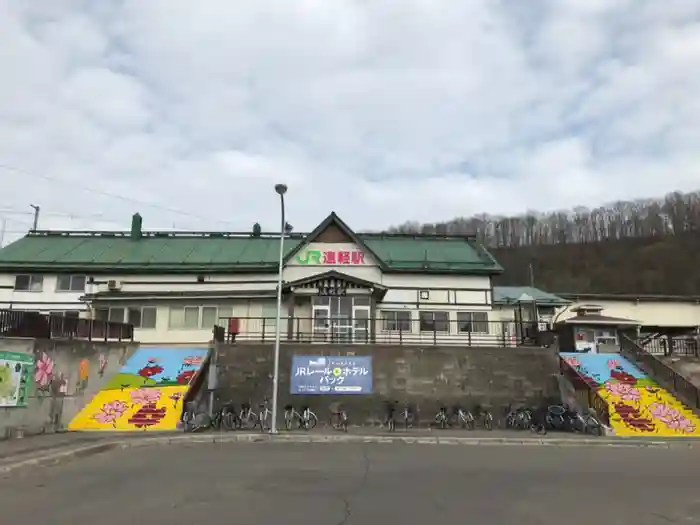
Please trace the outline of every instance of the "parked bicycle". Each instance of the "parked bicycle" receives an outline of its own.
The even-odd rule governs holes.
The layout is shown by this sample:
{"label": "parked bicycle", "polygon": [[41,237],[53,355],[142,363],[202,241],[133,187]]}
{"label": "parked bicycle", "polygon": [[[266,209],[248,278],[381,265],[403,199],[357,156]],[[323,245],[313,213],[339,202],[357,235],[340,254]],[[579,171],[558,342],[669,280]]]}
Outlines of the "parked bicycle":
{"label": "parked bicycle", "polygon": [[[453,412],[454,424],[458,425],[464,429],[473,430],[475,427],[475,419],[472,413],[468,410],[466,410],[459,406],[455,406]],[[454,426],[451,422],[449,426]]]}
{"label": "parked bicycle", "polygon": [[473,412],[475,416],[475,420],[478,420],[483,429],[490,431],[493,430],[493,421],[494,419],[492,413],[487,409],[480,405],[476,405]]}
{"label": "parked bicycle", "polygon": [[584,415],[576,412],[576,418],[574,426],[577,432],[598,436],[601,436],[605,433],[602,425],[592,414],[588,413]]}
{"label": "parked bicycle", "polygon": [[239,424],[239,428],[254,429],[258,424],[258,416],[253,410],[250,402],[242,404],[237,423]]}
{"label": "parked bicycle", "polygon": [[210,418],[208,414],[201,412],[197,412],[197,408],[195,402],[189,402],[183,412],[180,419],[184,432],[197,432],[207,430],[212,428],[212,418]]}
{"label": "parked bicycle", "polygon": [[285,408],[285,412],[284,416],[285,420],[285,426],[287,430],[299,429],[308,430],[312,429],[317,425],[318,419],[315,413],[307,406],[303,407],[301,413],[297,412],[295,408],[291,405],[287,405]]}
{"label": "parked bicycle", "polygon": [[332,412],[329,418],[329,423],[331,427],[336,430],[347,432],[348,426],[348,415],[346,411],[342,405]]}
{"label": "parked bicycle", "polygon": [[389,432],[394,432],[396,428],[396,422],[395,418],[396,406],[397,402],[396,401],[392,402],[387,402],[385,406],[385,424],[387,425]]}
{"label": "parked bicycle", "polygon": [[269,401],[266,397],[263,402],[259,406],[260,409],[257,418],[257,422],[261,432],[263,432],[270,429],[271,427],[272,412],[269,408]]}
{"label": "parked bicycle", "polygon": [[403,422],[404,430],[408,430],[408,429],[413,427],[416,418],[407,401],[399,415]]}
{"label": "parked bicycle", "polygon": [[241,428],[240,420],[236,411],[235,406],[231,400],[223,405],[218,413],[218,423],[216,428],[231,431]]}
{"label": "parked bicycle", "polygon": [[512,408],[512,405],[508,405],[505,410],[505,427],[509,429],[524,430],[530,428],[532,421],[533,412],[531,409],[523,407],[516,408]]}
{"label": "parked bicycle", "polygon": [[447,406],[441,406],[438,413],[435,416],[435,421],[440,429],[445,429],[452,425],[450,425],[450,418],[448,414]]}

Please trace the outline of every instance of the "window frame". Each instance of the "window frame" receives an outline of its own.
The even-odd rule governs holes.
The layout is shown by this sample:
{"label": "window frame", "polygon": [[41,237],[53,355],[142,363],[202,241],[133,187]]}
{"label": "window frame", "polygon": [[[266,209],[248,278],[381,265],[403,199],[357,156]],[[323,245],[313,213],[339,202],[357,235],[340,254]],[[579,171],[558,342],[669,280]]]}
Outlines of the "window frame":
{"label": "window frame", "polygon": [[[158,308],[155,306],[131,306],[126,308],[125,321],[127,324],[131,324],[135,329],[146,330],[153,330],[157,328]],[[152,310],[154,315],[153,316],[153,326],[144,326],[145,311]],[[139,311],[139,324],[131,322],[131,315],[130,315],[132,311]]]}
{"label": "window frame", "polygon": [[[55,291],[58,293],[68,293],[85,292],[86,287],[87,283],[87,276],[78,274],[58,274],[56,282]],[[61,288],[59,285],[61,281],[61,278],[68,278],[68,288]],[[74,288],[73,283],[75,278],[83,280],[81,288]]]}
{"label": "window frame", "polygon": [[[431,310],[419,310],[419,331],[422,333],[429,333],[450,334],[450,318],[449,311]],[[436,314],[447,317],[445,320],[436,320]],[[428,322],[432,323],[433,328],[425,328],[423,324]],[[438,323],[444,324],[445,330],[438,329]],[[428,315],[432,316],[428,320],[423,317]]]}
{"label": "window frame", "polygon": [[[199,329],[205,329],[207,328],[212,329],[217,325],[219,317],[219,305],[203,305],[200,307],[199,318]],[[214,310],[214,317],[211,325],[207,324],[205,327],[204,322],[204,309],[209,309]]]}
{"label": "window frame", "polygon": [[[16,274],[15,277],[14,291],[23,292],[39,293],[43,292],[44,275],[40,274]],[[18,288],[18,279],[26,277],[28,280],[26,289]],[[39,284],[38,288],[34,289],[32,288],[32,284],[36,282],[37,280]]]}
{"label": "window frame", "polygon": [[[490,333],[489,329],[488,312],[482,311],[459,311],[457,314],[457,332],[461,334],[464,333],[486,335]],[[484,320],[475,320],[475,315],[484,316]],[[484,328],[484,330],[474,329],[480,327]],[[468,327],[469,329],[463,329],[463,327]]]}
{"label": "window frame", "polygon": [[[202,310],[202,306],[185,305],[175,307],[169,306],[168,327],[169,330],[183,330],[192,331],[201,329]],[[196,309],[197,313],[196,323],[189,327],[186,321],[187,317],[187,311]],[[182,326],[173,326],[173,311],[182,311]]]}
{"label": "window frame", "polygon": [[[272,329],[276,329],[277,311],[277,307],[276,303],[270,303],[268,304],[263,304],[261,310],[261,329],[264,327],[265,330]],[[283,322],[283,317],[284,316],[280,315],[280,321]]]}
{"label": "window frame", "polygon": [[[412,312],[409,310],[381,310],[380,315],[382,322],[382,331],[387,332],[412,333]],[[406,323],[407,330],[401,329],[402,323]],[[408,317],[405,319],[400,319],[400,316],[404,316]],[[393,323],[393,328],[389,323]]]}

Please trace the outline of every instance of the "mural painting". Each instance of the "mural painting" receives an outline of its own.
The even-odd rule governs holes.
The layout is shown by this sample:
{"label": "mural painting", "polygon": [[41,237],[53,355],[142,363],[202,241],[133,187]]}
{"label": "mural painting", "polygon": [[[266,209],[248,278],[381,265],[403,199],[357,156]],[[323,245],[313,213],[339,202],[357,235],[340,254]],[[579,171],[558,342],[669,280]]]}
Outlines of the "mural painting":
{"label": "mural painting", "polygon": [[584,380],[589,387],[594,388],[608,404],[611,424],[617,435],[623,436],[656,435],[667,437],[681,436],[694,437],[700,436],[700,419],[669,392],[661,387],[641,370],[622,356],[615,354],[595,354],[561,353],[562,357]]}
{"label": "mural painting", "polygon": [[78,373],[78,378],[76,382],[75,389],[75,393],[78,394],[83,393],[87,389],[89,377],[89,362],[87,359],[83,359],[79,362]]}
{"label": "mural painting", "polygon": [[0,352],[0,407],[7,407],[26,406],[34,365],[33,356],[29,354],[10,352]]}
{"label": "mural painting", "polygon": [[207,350],[200,348],[140,348],[108,383],[78,415],[70,422],[69,429],[76,430],[130,431],[161,430],[174,430],[179,422],[182,409],[182,402],[192,380],[205,362]]}

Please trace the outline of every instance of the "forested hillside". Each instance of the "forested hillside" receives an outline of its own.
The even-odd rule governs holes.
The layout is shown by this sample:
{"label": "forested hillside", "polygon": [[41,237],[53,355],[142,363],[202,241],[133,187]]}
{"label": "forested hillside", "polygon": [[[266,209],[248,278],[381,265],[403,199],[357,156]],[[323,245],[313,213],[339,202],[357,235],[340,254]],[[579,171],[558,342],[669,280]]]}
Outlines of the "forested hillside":
{"label": "forested hillside", "polygon": [[488,248],[506,270],[498,280],[499,285],[528,285],[532,274],[536,286],[554,292],[700,295],[700,192],[684,194],[676,192],[663,198],[614,203],[593,209],[582,208],[551,213],[532,212],[518,217],[499,217],[481,215],[470,218],[458,218],[448,222],[431,224],[408,223],[389,229],[393,232],[445,233],[450,234],[473,233]]}

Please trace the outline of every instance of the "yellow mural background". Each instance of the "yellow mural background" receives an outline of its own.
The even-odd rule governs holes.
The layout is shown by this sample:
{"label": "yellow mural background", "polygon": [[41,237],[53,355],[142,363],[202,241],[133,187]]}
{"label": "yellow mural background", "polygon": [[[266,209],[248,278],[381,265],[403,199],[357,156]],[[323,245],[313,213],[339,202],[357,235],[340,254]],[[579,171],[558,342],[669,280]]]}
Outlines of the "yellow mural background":
{"label": "yellow mural background", "polygon": [[[157,423],[143,428],[137,427],[128,421],[142,406],[132,402],[132,391],[141,390],[132,388],[104,390],[99,392],[73,419],[68,426],[68,430],[85,431],[138,431],[136,432],[175,430],[179,422],[182,411],[183,400],[189,386],[148,387],[147,391],[160,391],[160,399],[154,403],[157,409],[166,408],[165,416]],[[103,413],[102,409],[107,403],[121,402],[129,407],[111,423],[98,421],[95,417]],[[179,399],[171,399],[172,395]]]}
{"label": "yellow mural background", "polygon": [[[667,391],[655,385],[651,391],[646,387],[638,387],[633,389],[639,393],[639,400],[635,401],[628,400],[624,401],[619,397],[608,392],[604,386],[597,391],[609,405],[610,423],[617,435],[626,437],[635,436],[653,435],[663,437],[700,437],[700,419],[682,403]],[[676,410],[694,426],[694,430],[690,432],[685,432],[678,429],[670,428],[661,420],[653,415],[651,407],[657,403],[662,403]],[[614,402],[623,402],[634,407],[639,410],[641,416],[652,421],[655,427],[652,431],[632,428],[624,423],[620,415],[615,408]]]}

